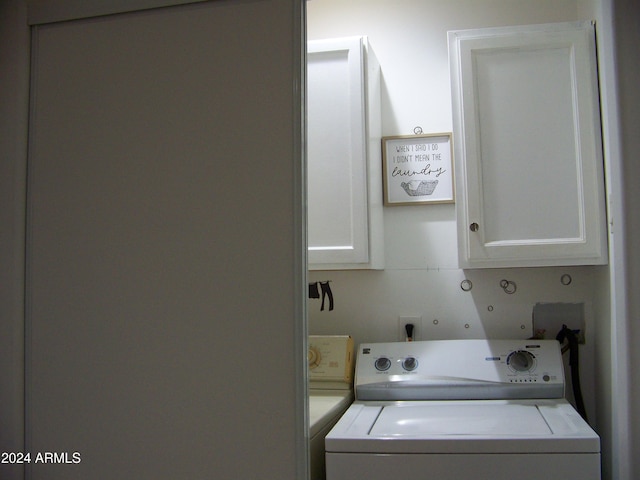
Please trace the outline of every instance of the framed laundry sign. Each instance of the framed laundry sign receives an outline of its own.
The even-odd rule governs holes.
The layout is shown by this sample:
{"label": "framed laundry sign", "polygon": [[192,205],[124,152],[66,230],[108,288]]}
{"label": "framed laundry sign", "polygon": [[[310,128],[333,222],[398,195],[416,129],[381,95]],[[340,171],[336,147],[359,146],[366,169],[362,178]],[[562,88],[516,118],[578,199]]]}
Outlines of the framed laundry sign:
{"label": "framed laundry sign", "polygon": [[384,193],[384,204],[389,206],[437,203],[454,203],[453,154],[452,133],[439,133],[437,134],[427,134],[383,137],[382,142]]}

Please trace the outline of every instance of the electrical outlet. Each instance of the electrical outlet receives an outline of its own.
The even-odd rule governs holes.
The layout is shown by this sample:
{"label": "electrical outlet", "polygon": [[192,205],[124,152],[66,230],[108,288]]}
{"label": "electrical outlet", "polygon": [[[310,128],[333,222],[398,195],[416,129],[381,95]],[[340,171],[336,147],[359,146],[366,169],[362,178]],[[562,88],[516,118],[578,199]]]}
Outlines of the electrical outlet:
{"label": "electrical outlet", "polygon": [[408,324],[413,324],[413,337],[412,337],[414,341],[420,340],[420,338],[422,327],[421,323],[423,318],[419,316],[398,316],[397,335],[397,341],[406,341],[407,337],[406,326]]}
{"label": "electrical outlet", "polygon": [[554,339],[561,330],[564,324],[571,330],[577,333],[578,342],[582,344],[585,343],[585,324],[584,303],[539,303],[534,306],[533,313],[533,334],[534,338]]}

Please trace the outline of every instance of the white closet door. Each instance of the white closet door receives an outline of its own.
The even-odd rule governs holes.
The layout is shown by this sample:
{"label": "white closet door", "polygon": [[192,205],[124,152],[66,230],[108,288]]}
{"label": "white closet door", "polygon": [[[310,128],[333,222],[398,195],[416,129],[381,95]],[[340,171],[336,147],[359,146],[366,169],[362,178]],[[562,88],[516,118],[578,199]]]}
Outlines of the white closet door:
{"label": "white closet door", "polygon": [[305,459],[303,315],[305,297],[300,130],[302,42],[293,1],[213,2],[36,26],[33,38],[32,105],[29,169],[27,368],[27,432],[29,452],[65,452],[70,464],[30,463],[30,479],[244,479],[259,478],[298,479],[307,468],[298,462]]}

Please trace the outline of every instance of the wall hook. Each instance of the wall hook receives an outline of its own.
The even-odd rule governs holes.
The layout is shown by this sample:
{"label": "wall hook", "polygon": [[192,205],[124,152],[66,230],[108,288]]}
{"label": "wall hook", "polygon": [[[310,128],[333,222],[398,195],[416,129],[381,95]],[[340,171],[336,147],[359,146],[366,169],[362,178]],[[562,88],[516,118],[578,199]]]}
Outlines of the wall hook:
{"label": "wall hook", "polygon": [[504,279],[500,281],[500,285],[503,290],[506,294],[513,294],[517,291],[517,286],[515,282],[508,280]]}
{"label": "wall hook", "polygon": [[562,285],[566,286],[571,284],[572,283],[572,279],[571,275],[567,274],[563,274],[561,277],[560,282],[561,280]]}

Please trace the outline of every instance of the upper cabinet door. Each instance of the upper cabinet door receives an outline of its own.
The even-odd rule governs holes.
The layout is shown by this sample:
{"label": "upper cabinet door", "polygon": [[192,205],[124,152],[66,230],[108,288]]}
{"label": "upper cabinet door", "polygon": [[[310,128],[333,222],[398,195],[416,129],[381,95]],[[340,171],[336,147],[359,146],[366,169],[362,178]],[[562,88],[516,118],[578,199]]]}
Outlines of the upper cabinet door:
{"label": "upper cabinet door", "polygon": [[381,182],[379,66],[364,37],[345,38],[308,42],[307,77],[308,147],[308,237],[310,269],[382,268],[382,205]]}
{"label": "upper cabinet door", "polygon": [[606,221],[594,30],[590,22],[449,32],[457,180],[457,213],[460,267],[465,268],[559,265],[602,264],[607,262]]}

